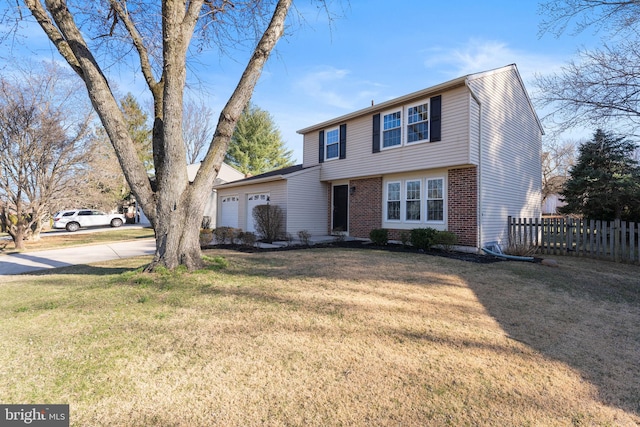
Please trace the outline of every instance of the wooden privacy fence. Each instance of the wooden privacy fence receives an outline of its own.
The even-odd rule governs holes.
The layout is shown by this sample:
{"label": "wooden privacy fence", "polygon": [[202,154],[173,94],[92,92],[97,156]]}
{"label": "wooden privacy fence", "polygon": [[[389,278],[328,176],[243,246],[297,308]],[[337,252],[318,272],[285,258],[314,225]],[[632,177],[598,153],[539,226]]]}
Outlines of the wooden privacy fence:
{"label": "wooden privacy fence", "polygon": [[634,223],[622,221],[607,221],[567,218],[518,218],[508,217],[509,244],[531,246],[537,248],[537,253],[548,254],[563,254],[606,258],[621,262],[640,263],[640,223]]}

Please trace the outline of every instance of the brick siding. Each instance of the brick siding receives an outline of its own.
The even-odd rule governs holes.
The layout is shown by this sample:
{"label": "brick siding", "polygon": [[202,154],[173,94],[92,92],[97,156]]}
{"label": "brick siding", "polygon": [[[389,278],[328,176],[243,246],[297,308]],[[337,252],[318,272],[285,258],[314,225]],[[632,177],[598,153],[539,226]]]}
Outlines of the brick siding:
{"label": "brick siding", "polygon": [[[381,228],[382,224],[382,177],[371,178],[351,180],[349,184],[350,191],[349,198],[349,234],[351,237],[368,238],[371,230]],[[352,195],[351,188],[354,188]]]}
{"label": "brick siding", "polygon": [[458,237],[458,245],[477,247],[478,220],[477,211],[477,171],[476,167],[467,167],[469,168],[454,169],[448,170],[448,230],[455,233]]}

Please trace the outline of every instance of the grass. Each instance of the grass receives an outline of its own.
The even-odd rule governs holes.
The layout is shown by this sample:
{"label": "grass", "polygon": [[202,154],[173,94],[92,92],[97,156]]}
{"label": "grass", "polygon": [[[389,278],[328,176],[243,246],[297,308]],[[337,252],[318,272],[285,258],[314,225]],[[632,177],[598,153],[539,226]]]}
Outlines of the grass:
{"label": "grass", "polygon": [[208,250],[210,269],[193,273],[161,271],[150,275],[139,270],[150,258],[137,258],[42,272],[31,276],[10,276],[0,286],[0,398],[3,403],[70,403],[72,425],[210,426],[371,425],[630,426],[640,424],[640,289],[638,267],[578,258],[559,258],[560,268],[514,262],[481,265],[425,255],[365,250],[313,249],[253,254]]}
{"label": "grass", "polygon": [[[26,248],[24,252],[36,251],[83,245],[100,243],[148,238],[154,237],[154,233],[152,229],[148,228],[130,228],[126,227],[116,229],[108,228],[95,229],[90,233],[84,233],[80,232],[72,234],[55,231],[45,232],[39,241],[25,241]],[[0,255],[5,254],[16,253],[12,240],[5,240],[0,243]]]}

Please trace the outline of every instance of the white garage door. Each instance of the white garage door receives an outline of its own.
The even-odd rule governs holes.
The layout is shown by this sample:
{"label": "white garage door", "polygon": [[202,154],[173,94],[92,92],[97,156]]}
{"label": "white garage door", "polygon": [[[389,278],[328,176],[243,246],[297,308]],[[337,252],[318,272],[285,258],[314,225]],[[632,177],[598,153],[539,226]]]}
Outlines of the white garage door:
{"label": "white garage door", "polygon": [[222,198],[221,203],[221,213],[220,222],[219,226],[223,226],[237,228],[238,226],[238,214],[239,196],[227,196]]}
{"label": "white garage door", "polygon": [[261,193],[259,194],[253,194],[248,196],[247,207],[247,227],[246,231],[251,232],[255,232],[255,222],[253,216],[253,209],[255,206],[267,204],[269,200],[269,193]]}

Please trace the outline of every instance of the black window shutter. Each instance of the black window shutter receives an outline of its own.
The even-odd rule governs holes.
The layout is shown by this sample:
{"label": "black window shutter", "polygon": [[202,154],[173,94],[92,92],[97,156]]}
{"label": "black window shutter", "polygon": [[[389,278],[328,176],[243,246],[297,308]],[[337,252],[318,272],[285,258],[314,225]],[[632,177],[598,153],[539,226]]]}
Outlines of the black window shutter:
{"label": "black window shutter", "polygon": [[325,152],[324,143],[324,131],[320,131],[319,134],[319,163],[323,163],[324,161],[324,150]]}
{"label": "black window shutter", "polygon": [[439,96],[432,97],[430,101],[431,112],[430,123],[430,142],[435,142],[441,140],[441,95],[437,95]]}
{"label": "black window shutter", "polygon": [[339,158],[341,159],[345,159],[346,157],[346,136],[347,126],[346,124],[342,124],[341,126],[340,124],[339,135]]}
{"label": "black window shutter", "polygon": [[380,152],[380,114],[377,114],[373,116],[373,121],[372,142],[372,153],[376,153]]}

